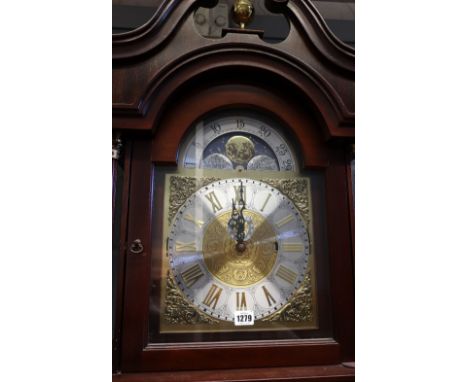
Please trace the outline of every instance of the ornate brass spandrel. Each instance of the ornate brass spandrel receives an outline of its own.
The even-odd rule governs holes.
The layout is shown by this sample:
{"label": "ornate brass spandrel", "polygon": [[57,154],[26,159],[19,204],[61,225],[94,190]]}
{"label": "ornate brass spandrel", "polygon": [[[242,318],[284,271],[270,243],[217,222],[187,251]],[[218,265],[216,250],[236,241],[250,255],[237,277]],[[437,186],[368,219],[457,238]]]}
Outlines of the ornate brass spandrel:
{"label": "ornate brass spandrel", "polygon": [[316,317],[312,302],[314,297],[312,278],[308,272],[304,278],[304,280],[300,287],[290,301],[279,311],[263,319],[264,322],[301,322],[306,321],[313,322]]}
{"label": "ornate brass spandrel", "polygon": [[303,178],[293,178],[289,179],[263,179],[264,182],[267,183],[276,188],[289,198],[295,205],[305,221],[308,227],[310,224],[310,213],[309,192],[308,181]]}
{"label": "ornate brass spandrel", "polygon": [[167,271],[166,280],[166,296],[165,307],[163,315],[164,320],[171,324],[188,324],[193,325],[202,323],[211,324],[219,323],[219,321],[196,310],[193,306],[189,304],[176,284],[173,277],[171,276],[170,271]]}
{"label": "ornate brass spandrel", "polygon": [[188,198],[200,188],[204,186],[220,179],[221,178],[209,177],[205,177],[201,178],[182,176],[170,176],[169,185],[169,206],[168,221],[170,225],[174,217],[181,206],[185,203]]}

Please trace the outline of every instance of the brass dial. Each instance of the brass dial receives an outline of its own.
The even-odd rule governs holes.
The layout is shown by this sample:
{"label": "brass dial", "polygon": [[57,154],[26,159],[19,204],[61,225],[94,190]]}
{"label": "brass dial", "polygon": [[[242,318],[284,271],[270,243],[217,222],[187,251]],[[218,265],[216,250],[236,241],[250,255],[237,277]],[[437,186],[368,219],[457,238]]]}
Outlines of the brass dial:
{"label": "brass dial", "polygon": [[[181,291],[194,307],[220,320],[233,321],[236,310],[253,310],[256,320],[269,316],[285,305],[292,297],[303,281],[308,268],[310,243],[306,226],[294,203],[278,190],[261,181],[244,178],[232,178],[214,182],[200,189],[189,197],[176,214],[172,222],[168,239],[168,254],[171,271]],[[241,226],[244,231],[240,239],[230,223],[235,211],[243,210],[242,215],[246,222]]]}

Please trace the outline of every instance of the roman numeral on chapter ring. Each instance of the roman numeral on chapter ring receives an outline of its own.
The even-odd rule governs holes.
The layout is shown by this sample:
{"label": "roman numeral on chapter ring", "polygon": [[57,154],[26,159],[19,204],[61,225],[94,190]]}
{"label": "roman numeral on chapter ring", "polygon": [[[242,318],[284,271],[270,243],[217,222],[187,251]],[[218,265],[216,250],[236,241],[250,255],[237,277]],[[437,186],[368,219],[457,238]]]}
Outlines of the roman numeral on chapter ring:
{"label": "roman numeral on chapter ring", "polygon": [[247,308],[245,292],[236,292],[236,304],[237,310],[246,310]]}
{"label": "roman numeral on chapter ring", "polygon": [[[236,198],[235,199],[236,203],[239,203],[241,198],[241,186],[234,186]],[[247,204],[246,195],[246,186],[242,186],[243,199],[246,204]]]}
{"label": "roman numeral on chapter ring", "polygon": [[284,243],[282,246],[284,251],[287,252],[302,252],[304,251],[304,247],[303,243],[302,243],[298,242],[300,243]]}
{"label": "roman numeral on chapter ring", "polygon": [[184,242],[176,241],[175,246],[175,250],[178,252],[196,252],[196,242],[182,243]]}
{"label": "roman numeral on chapter ring", "polygon": [[202,228],[204,224],[204,221],[196,219],[189,213],[188,213],[184,216],[184,220],[191,222],[198,226],[200,228]]}
{"label": "roman numeral on chapter ring", "polygon": [[219,201],[214,191],[211,191],[208,195],[204,195],[211,204],[213,211],[213,213],[215,213],[220,210],[222,209],[221,203]]}
{"label": "roman numeral on chapter ring", "polygon": [[270,199],[272,195],[273,194],[269,193],[264,202],[260,210],[262,212],[263,212]]}
{"label": "roman numeral on chapter ring", "polygon": [[190,288],[201,278],[205,275],[204,274],[201,269],[199,265],[200,264],[196,264],[186,270],[181,274],[184,281],[187,287]]}
{"label": "roman numeral on chapter ring", "polygon": [[275,223],[275,225],[279,228],[280,228],[285,225],[294,220],[294,218],[292,214],[291,214],[284,217]]}
{"label": "roman numeral on chapter ring", "polygon": [[291,284],[295,284],[294,283],[297,277],[297,273],[282,265],[280,265],[276,273],[276,276],[282,279]]}
{"label": "roman numeral on chapter ring", "polygon": [[267,300],[267,302],[270,307],[274,304],[276,303],[276,301],[268,290],[265,286],[262,286],[263,291]]}
{"label": "roman numeral on chapter ring", "polygon": [[219,299],[223,290],[224,289],[220,288],[214,284],[212,284],[208,292],[208,293],[203,301],[203,304],[214,309],[215,309]]}

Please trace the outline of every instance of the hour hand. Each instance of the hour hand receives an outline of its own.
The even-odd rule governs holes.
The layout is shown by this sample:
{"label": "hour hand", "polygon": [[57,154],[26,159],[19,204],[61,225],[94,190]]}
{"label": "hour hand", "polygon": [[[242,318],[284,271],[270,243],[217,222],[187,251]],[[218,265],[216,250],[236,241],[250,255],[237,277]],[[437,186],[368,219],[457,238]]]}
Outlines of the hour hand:
{"label": "hour hand", "polygon": [[243,242],[245,238],[245,220],[243,214],[243,207],[240,211],[237,221],[237,231],[236,240],[238,244]]}
{"label": "hour hand", "polygon": [[231,217],[228,222],[228,232],[233,239],[237,241],[238,225],[239,213],[236,207],[234,199],[232,201],[232,210]]}

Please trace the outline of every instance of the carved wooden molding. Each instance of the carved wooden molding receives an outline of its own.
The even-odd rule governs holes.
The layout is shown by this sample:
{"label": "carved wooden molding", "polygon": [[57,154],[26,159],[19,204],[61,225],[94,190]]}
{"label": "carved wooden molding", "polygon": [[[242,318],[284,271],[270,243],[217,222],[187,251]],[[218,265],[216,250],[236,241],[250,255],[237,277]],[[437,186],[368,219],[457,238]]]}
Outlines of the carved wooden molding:
{"label": "carved wooden molding", "polygon": [[[114,104],[114,128],[128,129],[130,125],[122,117],[143,119],[138,125],[139,130],[151,130],[167,100],[177,88],[198,76],[209,76],[210,72],[225,67],[243,67],[250,70],[255,69],[261,71],[267,76],[278,76],[283,78],[305,94],[308,99],[320,108],[328,128],[330,136],[345,136],[354,135],[354,112],[347,108],[340,95],[318,71],[303,63],[292,56],[267,47],[244,44],[233,46],[223,44],[223,46],[211,46],[192,51],[172,62],[170,66],[161,69],[149,83],[143,95],[133,104]],[[344,129],[348,131],[341,132],[337,129]]]}
{"label": "carved wooden molding", "polygon": [[177,28],[189,11],[191,11],[195,4],[200,2],[200,0],[164,0],[153,16],[147,23],[136,29],[127,33],[117,34],[112,36],[113,52],[113,60],[129,59],[138,57],[147,53],[151,50],[160,48],[164,43]]}
{"label": "carved wooden molding", "polygon": [[[304,34],[308,38],[310,42],[316,46],[321,54],[328,60],[338,67],[350,72],[354,73],[355,52],[354,48],[344,43],[333,34],[325,21],[313,4],[312,0],[304,0],[294,1],[290,0],[288,4],[288,9],[295,18],[297,24],[303,28]],[[304,22],[303,16],[308,21]]]}
{"label": "carved wooden molding", "polygon": [[[311,0],[271,0],[265,4],[279,12],[283,12],[295,27],[291,40],[282,44],[270,44],[241,35],[234,34],[221,39],[205,40],[193,35],[189,19],[195,7],[207,4],[207,0],[164,0],[151,20],[140,28],[130,32],[113,36],[114,90],[116,95],[113,107],[114,129],[139,131],[151,133],[172,95],[188,83],[203,78],[208,85],[217,71],[230,69],[233,79],[241,71],[253,73],[273,84],[278,78],[288,83],[304,96],[309,105],[319,111],[327,130],[326,137],[354,137],[354,49],[341,42],[331,32]],[[178,42],[192,38],[195,43],[187,51],[187,45],[178,50]]]}
{"label": "carved wooden molding", "polygon": [[[191,11],[197,6],[203,5],[207,1],[197,0],[164,0],[154,15],[147,23],[132,31],[125,33],[113,35],[113,60],[136,59],[154,50],[158,51],[176,30]],[[267,4],[275,10],[283,12],[289,17],[290,21],[298,25],[308,40],[314,44],[323,57],[344,70],[354,72],[354,49],[340,41],[331,31],[311,0],[270,0]]]}

